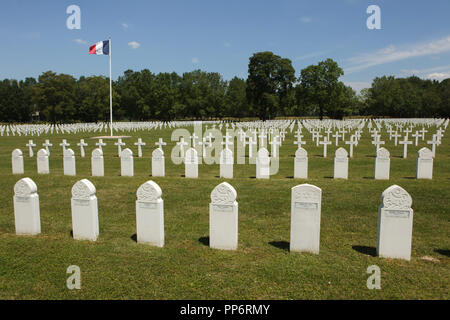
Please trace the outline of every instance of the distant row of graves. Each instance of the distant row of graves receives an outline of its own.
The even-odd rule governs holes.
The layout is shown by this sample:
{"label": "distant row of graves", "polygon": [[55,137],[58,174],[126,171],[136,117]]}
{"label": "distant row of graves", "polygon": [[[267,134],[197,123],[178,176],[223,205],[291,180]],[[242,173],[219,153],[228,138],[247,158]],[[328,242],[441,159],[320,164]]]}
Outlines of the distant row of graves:
{"label": "distant row of graves", "polygon": [[[268,150],[260,147],[256,156],[256,179],[269,179],[272,172],[276,171],[278,166],[274,166],[274,161],[279,159],[269,156]],[[432,179],[433,173],[433,152],[424,146],[418,152],[416,164],[416,179]],[[377,150],[374,166],[374,179],[390,179],[390,153],[386,148],[382,147]],[[349,163],[348,151],[341,147],[336,150],[334,160],[334,178],[348,179]],[[184,153],[185,178],[198,178],[200,158],[196,149],[190,148]],[[295,152],[294,165],[294,178],[308,179],[308,152],[300,146]],[[229,148],[221,150],[219,159],[220,169],[220,177],[232,179],[234,175],[234,162],[233,153]],[[152,177],[165,177],[165,161],[164,152],[160,147],[152,151]],[[103,149],[97,148],[92,151],[91,160],[91,176],[105,176]],[[120,152],[121,176],[134,176],[134,163],[133,152],[127,148]],[[65,149],[63,156],[63,167],[64,175],[76,176],[76,159],[72,149]],[[40,149],[37,154],[37,174],[50,174],[49,155],[45,149]],[[12,153],[12,174],[24,174],[24,161],[21,149],[15,149]]]}
{"label": "distant row of graves", "polygon": [[[375,179],[389,179],[390,169],[390,152],[384,147],[385,141],[381,140],[383,129],[395,146],[403,144],[403,158],[407,158],[408,145],[423,143],[431,146],[431,150],[425,147],[420,149],[417,156],[416,178],[432,179],[433,161],[436,151],[436,147],[440,145],[449,121],[448,119],[429,119],[404,122],[369,122],[363,120],[351,121],[278,121],[261,124],[260,122],[240,123],[220,123],[200,124],[200,130],[195,129],[196,123],[188,123],[194,126],[194,133],[180,129],[180,123],[169,125],[176,128],[172,135],[172,141],[177,141],[171,153],[171,160],[176,164],[185,163],[185,178],[198,178],[198,167],[203,161],[208,164],[220,164],[220,177],[233,178],[233,164],[245,164],[247,154],[249,164],[256,164],[256,178],[267,178],[278,172],[280,148],[284,144],[287,135],[294,133],[294,143],[297,147],[294,162],[294,178],[308,178],[308,153],[303,146],[307,143],[304,139],[304,130],[308,133],[316,147],[323,144],[323,158],[327,157],[327,148],[333,142],[328,138],[333,137],[337,148],[342,141],[349,146],[349,151],[340,146],[335,153],[334,178],[348,179],[348,163],[365,132],[369,133],[372,138],[371,144],[376,147],[376,156],[374,170]],[[134,176],[134,162],[133,151],[128,148],[122,149],[126,145],[119,136],[114,144],[121,162],[121,175],[126,176]],[[104,176],[104,162],[103,149],[107,144],[100,137],[91,155],[91,166],[92,176]],[[165,160],[163,148],[167,143],[160,139],[154,144],[158,146],[152,153],[152,176],[165,176]],[[59,145],[63,150],[64,175],[76,175],[76,166],[75,153],[65,138]],[[37,153],[37,173],[46,174],[50,173],[49,160],[51,143],[47,138]],[[12,153],[12,170],[14,174],[24,174],[23,152],[16,148]],[[142,148],[147,144],[140,138],[134,144],[137,148],[137,156],[142,158]],[[80,156],[85,157],[85,148],[89,144],[83,138],[77,144],[80,148]],[[34,156],[35,143],[31,139],[27,144],[30,158]],[[427,141],[425,134],[434,128],[432,139]],[[409,133],[414,140],[409,141]],[[222,128],[227,132],[222,135]],[[155,128],[161,129],[161,124]],[[346,135],[350,140],[345,141]],[[295,125],[298,129],[294,132]]]}

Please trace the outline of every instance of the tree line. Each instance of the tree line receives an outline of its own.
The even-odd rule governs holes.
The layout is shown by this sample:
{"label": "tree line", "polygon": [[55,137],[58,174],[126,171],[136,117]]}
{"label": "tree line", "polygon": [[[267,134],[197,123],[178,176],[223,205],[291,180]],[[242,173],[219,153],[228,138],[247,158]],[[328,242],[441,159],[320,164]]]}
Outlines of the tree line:
{"label": "tree line", "polygon": [[[140,71],[127,70],[113,84],[113,115],[115,120],[160,120],[167,121],[179,119],[256,118],[264,120],[279,117],[317,117],[342,118],[346,116],[434,117],[450,117],[450,78],[440,82],[433,80],[424,80],[414,76],[407,78],[397,78],[390,76],[377,77],[373,80],[371,88],[364,89],[358,94],[338,79],[345,73],[334,60],[328,59],[302,69],[297,76],[290,60],[276,55],[271,52],[258,52],[249,59],[247,80],[236,77],[226,82],[219,73],[196,70],[180,75],[174,72],[154,74],[148,68]],[[28,122],[33,119],[52,123],[109,121],[109,79],[102,76],[81,77],[77,79],[70,75],[46,71],[37,78],[27,78],[23,80],[5,79],[0,82],[0,122]]]}

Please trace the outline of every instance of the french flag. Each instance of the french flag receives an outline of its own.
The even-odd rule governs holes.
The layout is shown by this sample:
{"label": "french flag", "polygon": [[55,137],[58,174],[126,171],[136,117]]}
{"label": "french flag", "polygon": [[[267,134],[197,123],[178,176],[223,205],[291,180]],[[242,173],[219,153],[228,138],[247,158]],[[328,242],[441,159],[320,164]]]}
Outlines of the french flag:
{"label": "french flag", "polygon": [[101,41],[89,47],[89,54],[105,55],[109,55],[109,48],[110,48],[109,44],[109,40],[104,40],[106,41]]}

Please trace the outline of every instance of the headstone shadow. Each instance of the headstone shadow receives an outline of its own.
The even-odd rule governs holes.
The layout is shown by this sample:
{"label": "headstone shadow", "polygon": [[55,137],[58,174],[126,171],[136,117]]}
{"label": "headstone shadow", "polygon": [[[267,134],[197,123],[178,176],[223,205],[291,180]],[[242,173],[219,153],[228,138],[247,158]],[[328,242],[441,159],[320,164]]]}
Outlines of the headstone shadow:
{"label": "headstone shadow", "polygon": [[444,249],[436,249],[434,250],[437,254],[438,253],[445,256],[450,257],[450,250],[446,249],[448,250]]}
{"label": "headstone shadow", "polygon": [[201,237],[197,240],[204,245],[209,247],[210,240],[209,236],[204,236],[206,237]]}
{"label": "headstone shadow", "polygon": [[282,250],[289,251],[290,243],[286,241],[272,241],[268,244],[271,245],[277,248]]}
{"label": "headstone shadow", "polygon": [[361,253],[367,255],[374,257],[378,256],[377,255],[376,253],[376,249],[375,247],[363,246],[356,245],[352,246],[352,249]]}
{"label": "headstone shadow", "polygon": [[132,240],[137,243],[137,234],[136,233],[134,234],[129,238]]}

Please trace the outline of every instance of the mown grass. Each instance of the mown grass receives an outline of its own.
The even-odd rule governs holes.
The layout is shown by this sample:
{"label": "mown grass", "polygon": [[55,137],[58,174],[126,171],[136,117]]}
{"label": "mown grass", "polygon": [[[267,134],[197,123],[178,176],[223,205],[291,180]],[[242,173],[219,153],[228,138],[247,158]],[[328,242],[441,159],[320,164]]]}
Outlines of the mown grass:
{"label": "mown grass", "polygon": [[[403,146],[394,147],[385,134],[386,147],[391,153],[391,180],[379,181],[373,179],[375,149],[366,130],[349,164],[349,180],[332,180],[335,145],[328,147],[328,158],[322,158],[322,147],[316,147],[305,132],[309,157],[309,179],[292,179],[295,149],[293,133],[289,133],[281,148],[280,171],[268,180],[256,180],[254,165],[235,165],[235,178],[229,181],[238,192],[239,212],[239,246],[237,251],[214,250],[208,247],[210,191],[221,182],[218,165],[200,165],[198,179],[183,179],[184,166],[171,163],[170,152],[175,142],[170,141],[171,130],[157,130],[124,133],[133,137],[124,140],[136,155],[138,150],[133,144],[139,136],[148,144],[143,149],[144,158],[135,158],[135,177],[121,177],[117,148],[110,139],[105,142],[105,177],[90,177],[90,157],[80,158],[76,143],[84,137],[89,144],[85,154],[90,155],[96,141],[88,139],[96,134],[57,135],[33,137],[39,148],[47,137],[55,145],[51,148],[50,175],[36,175],[36,157],[29,159],[26,144],[30,137],[0,137],[0,298],[5,299],[448,299],[450,280],[449,256],[450,158],[449,137],[444,137],[434,162],[434,176],[432,181],[414,179],[416,155],[420,147],[408,146],[408,159],[401,159]],[[375,257],[377,230],[377,211],[382,191],[392,184],[398,184],[407,190],[413,198],[414,224],[411,262]],[[290,201],[290,188],[301,183],[313,184],[323,189],[320,255],[289,253]],[[165,211],[165,247],[157,248],[136,243],[135,201],[137,187],[150,178],[162,187]],[[97,242],[75,241],[71,235],[70,197],[73,183],[86,177],[96,185],[99,207],[100,235]],[[40,199],[42,234],[35,236],[15,236],[12,187],[20,178],[27,176],[36,182]],[[151,151],[160,136],[166,141],[166,177],[151,178]],[[63,176],[61,141],[66,138],[77,155],[77,177]],[[14,148],[22,148],[25,160],[25,176],[11,174],[11,153]],[[366,288],[367,267],[374,264],[381,268],[381,290],[370,290]],[[66,285],[68,265],[78,265],[81,269],[81,290],[68,290]],[[424,256],[433,257],[434,261],[424,260]]]}

